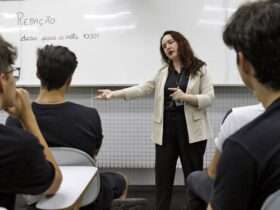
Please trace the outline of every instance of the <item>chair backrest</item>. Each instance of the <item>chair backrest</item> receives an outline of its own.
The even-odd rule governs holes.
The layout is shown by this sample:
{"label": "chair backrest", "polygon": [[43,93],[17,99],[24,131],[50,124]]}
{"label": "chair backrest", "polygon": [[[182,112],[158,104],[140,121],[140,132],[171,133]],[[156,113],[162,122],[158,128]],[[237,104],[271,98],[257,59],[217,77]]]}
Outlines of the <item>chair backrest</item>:
{"label": "chair backrest", "polygon": [[[59,166],[96,166],[96,161],[90,156],[86,153],[80,150],[74,148],[66,147],[52,147],[50,148]],[[100,191],[100,176],[98,172],[96,176],[89,185],[84,193],[84,194],[80,203],[80,206],[85,206],[95,201]]]}
{"label": "chair backrest", "polygon": [[51,150],[59,166],[65,166],[69,165],[71,166],[75,165],[74,166],[80,165],[78,166],[96,166],[96,161],[90,156],[86,153],[78,149],[69,147],[50,147]]}
{"label": "chair backrest", "polygon": [[261,210],[279,210],[280,208],[280,190],[278,190],[276,191],[269,196],[268,197],[265,201],[263,205],[262,206]]}

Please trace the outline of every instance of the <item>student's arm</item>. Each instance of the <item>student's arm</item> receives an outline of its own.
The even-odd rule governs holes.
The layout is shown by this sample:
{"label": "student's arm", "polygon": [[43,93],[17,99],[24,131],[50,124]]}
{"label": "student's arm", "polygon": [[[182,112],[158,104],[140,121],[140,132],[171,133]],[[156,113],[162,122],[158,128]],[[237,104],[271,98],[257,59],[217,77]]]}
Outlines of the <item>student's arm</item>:
{"label": "student's arm", "polygon": [[222,152],[218,167],[217,174],[214,185],[214,189],[210,201],[211,205],[214,210],[245,210],[249,209],[250,202],[252,198],[253,193],[255,190],[255,186],[257,175],[257,164],[255,160],[251,154],[249,154],[247,150],[237,143],[229,140],[225,144],[224,151]]}
{"label": "student's arm", "polygon": [[220,154],[219,150],[216,149],[212,160],[207,170],[208,176],[214,179],[216,177],[216,173],[218,164],[220,158]]}
{"label": "student's arm", "polygon": [[207,209],[208,210],[213,210],[212,206],[210,205],[212,204],[208,204]]}
{"label": "student's arm", "polygon": [[62,181],[62,175],[60,170],[52,154],[49,149],[47,144],[40,130],[38,125],[34,114],[31,107],[29,96],[27,91],[23,89],[18,89],[16,93],[17,94],[15,106],[13,107],[8,108],[8,112],[12,115],[19,119],[19,120],[24,128],[36,137],[39,143],[43,146],[46,159],[50,162],[51,162],[55,170],[55,174],[54,179],[52,184],[49,188],[44,194],[51,195],[58,191],[60,185]]}

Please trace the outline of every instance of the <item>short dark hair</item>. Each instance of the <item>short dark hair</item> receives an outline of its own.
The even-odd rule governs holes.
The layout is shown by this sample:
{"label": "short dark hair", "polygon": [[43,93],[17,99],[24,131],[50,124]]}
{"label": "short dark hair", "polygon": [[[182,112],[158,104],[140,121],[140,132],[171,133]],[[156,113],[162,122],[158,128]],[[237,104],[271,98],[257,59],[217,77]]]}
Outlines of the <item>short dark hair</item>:
{"label": "short dark hair", "polygon": [[9,43],[0,35],[0,72],[4,72],[7,71],[9,66],[13,64],[17,56],[17,52],[15,47],[14,47]]}
{"label": "short dark hair", "polygon": [[261,83],[267,87],[276,90],[280,90],[280,16],[280,4],[274,3],[270,1],[260,1],[258,2],[253,2],[242,5],[233,15],[225,27],[223,34],[223,38],[226,45],[231,48],[234,48],[237,53],[242,52],[245,57],[251,64],[254,68],[255,72],[255,78]]}
{"label": "short dark hair", "polygon": [[174,40],[178,43],[178,53],[181,61],[184,67],[189,70],[191,74],[195,74],[200,68],[203,65],[205,65],[205,63],[197,58],[196,58],[189,42],[185,36],[179,32],[168,30],[170,31],[165,31],[162,35],[160,39],[160,51],[163,61],[167,64],[171,64],[163,49],[162,44],[162,39],[167,35],[171,35]]}
{"label": "short dark hair", "polygon": [[280,3],[280,0],[268,0],[268,2],[273,3]]}
{"label": "short dark hair", "polygon": [[65,84],[67,80],[71,78],[78,64],[77,59],[75,54],[66,47],[62,46],[46,45],[45,47],[37,50],[37,75],[41,82],[42,87],[46,88],[48,90],[53,90],[61,88]]}

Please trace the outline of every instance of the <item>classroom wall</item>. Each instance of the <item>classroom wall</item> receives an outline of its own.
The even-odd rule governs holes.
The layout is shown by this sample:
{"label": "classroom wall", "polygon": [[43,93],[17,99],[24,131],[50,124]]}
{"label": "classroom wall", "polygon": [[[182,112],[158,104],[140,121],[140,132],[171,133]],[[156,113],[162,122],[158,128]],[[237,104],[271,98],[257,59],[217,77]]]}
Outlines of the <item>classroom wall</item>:
{"label": "classroom wall", "polygon": [[[99,111],[102,120],[104,137],[102,148],[98,157],[98,165],[103,170],[114,170],[124,172],[128,177],[132,185],[154,185],[154,146],[150,140],[152,105],[153,101],[152,97],[147,97],[130,101],[119,100],[105,101],[98,101],[94,99],[97,88],[86,87],[81,88],[72,88],[66,98],[77,103],[92,107],[96,107]],[[213,137],[217,134],[221,120],[228,109],[235,106],[247,105],[257,103],[254,97],[248,91],[245,87],[215,87],[216,98],[213,105],[208,111],[210,124],[213,129]],[[214,149],[213,144],[213,139],[208,140],[207,150],[205,156],[205,168],[207,166],[212,157]],[[175,184],[180,185],[184,183],[182,176],[182,172],[178,164],[178,172],[176,177]],[[39,90],[39,88],[29,88],[33,100]],[[5,122],[6,114],[2,111],[0,114],[0,122]]]}

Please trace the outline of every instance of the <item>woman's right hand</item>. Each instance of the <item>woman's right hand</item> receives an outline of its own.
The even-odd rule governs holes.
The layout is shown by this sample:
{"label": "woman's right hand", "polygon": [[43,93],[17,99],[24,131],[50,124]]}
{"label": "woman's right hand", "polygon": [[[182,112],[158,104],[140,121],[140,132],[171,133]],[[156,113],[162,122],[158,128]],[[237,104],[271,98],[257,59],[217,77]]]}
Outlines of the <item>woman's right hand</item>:
{"label": "woman's right hand", "polygon": [[112,99],[113,95],[113,91],[112,91],[109,89],[100,89],[96,91],[98,92],[96,98],[99,99],[103,99],[107,100]]}

